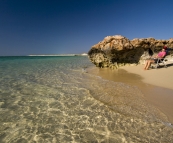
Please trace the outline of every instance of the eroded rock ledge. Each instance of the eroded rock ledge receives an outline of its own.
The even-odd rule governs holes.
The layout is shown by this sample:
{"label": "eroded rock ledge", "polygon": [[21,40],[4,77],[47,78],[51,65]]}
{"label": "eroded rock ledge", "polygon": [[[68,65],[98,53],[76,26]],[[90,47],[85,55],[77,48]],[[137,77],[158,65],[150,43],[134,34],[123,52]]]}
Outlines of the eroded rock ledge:
{"label": "eroded rock ledge", "polygon": [[168,53],[171,54],[173,53],[173,37],[168,40],[157,40],[153,38],[147,38],[137,39],[130,40],[120,35],[116,35],[114,36],[109,36],[105,37],[102,41],[97,44],[92,46],[92,47],[88,53],[88,56],[92,63],[96,65],[98,67],[104,67],[117,68],[124,65],[129,64],[140,64],[151,55],[156,54],[164,47],[162,46],[166,46],[170,49]]}

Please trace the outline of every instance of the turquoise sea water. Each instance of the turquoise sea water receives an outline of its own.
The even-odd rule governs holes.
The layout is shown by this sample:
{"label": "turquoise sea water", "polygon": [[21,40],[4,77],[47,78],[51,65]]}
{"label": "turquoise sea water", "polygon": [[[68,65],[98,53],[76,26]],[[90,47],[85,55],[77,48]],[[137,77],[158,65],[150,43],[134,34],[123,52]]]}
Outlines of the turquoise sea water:
{"label": "turquoise sea water", "polygon": [[137,87],[128,85],[124,83],[109,81],[88,73],[86,69],[94,65],[89,61],[88,57],[83,56],[63,57],[26,57],[0,57],[0,143],[85,143],[129,143],[148,142],[152,143],[160,142],[169,143],[173,142],[173,127],[169,124],[165,115],[145,101],[141,92]]}

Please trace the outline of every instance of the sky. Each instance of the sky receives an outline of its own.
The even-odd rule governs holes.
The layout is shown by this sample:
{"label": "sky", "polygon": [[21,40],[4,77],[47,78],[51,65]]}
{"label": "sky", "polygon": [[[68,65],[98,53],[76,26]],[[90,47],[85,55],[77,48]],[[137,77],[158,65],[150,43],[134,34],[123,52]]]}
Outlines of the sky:
{"label": "sky", "polygon": [[0,56],[19,56],[30,55],[53,54],[77,54],[86,53],[90,50],[92,46],[103,40],[105,36],[121,35],[131,40],[135,38],[145,38],[152,37],[156,39],[168,39],[173,38],[173,0],[101,0],[0,0]]}

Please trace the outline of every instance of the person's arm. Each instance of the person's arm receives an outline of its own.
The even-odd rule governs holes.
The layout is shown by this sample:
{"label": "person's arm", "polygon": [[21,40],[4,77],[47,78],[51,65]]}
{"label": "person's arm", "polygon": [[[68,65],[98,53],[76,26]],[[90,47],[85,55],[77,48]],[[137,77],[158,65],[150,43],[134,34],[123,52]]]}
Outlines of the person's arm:
{"label": "person's arm", "polygon": [[160,52],[153,58],[160,58],[160,56],[159,56],[161,52]]}
{"label": "person's arm", "polygon": [[162,55],[162,59],[163,58],[166,56],[166,52],[165,51]]}

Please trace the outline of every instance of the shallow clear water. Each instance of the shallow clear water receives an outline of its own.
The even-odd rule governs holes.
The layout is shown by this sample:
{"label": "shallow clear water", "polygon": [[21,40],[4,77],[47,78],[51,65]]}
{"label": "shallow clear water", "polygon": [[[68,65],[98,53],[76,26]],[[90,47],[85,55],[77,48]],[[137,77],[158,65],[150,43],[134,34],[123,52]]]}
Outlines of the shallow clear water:
{"label": "shallow clear water", "polygon": [[41,143],[64,143],[68,142],[79,143],[87,142],[98,143],[107,143],[154,142],[173,142],[173,128],[168,122],[166,116],[161,112],[147,103],[144,99],[142,94],[137,87],[118,82],[108,81],[88,73],[86,68],[93,66],[87,57],[77,56],[73,57],[0,57],[0,130],[0,143],[17,143],[15,142],[22,143],[28,142],[32,143],[36,142]]}

